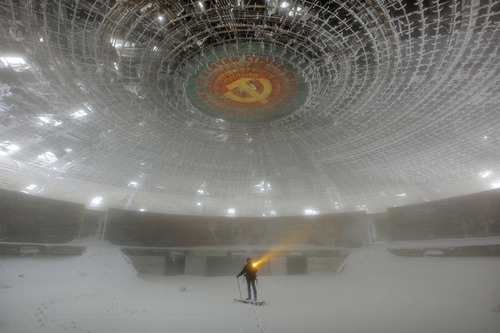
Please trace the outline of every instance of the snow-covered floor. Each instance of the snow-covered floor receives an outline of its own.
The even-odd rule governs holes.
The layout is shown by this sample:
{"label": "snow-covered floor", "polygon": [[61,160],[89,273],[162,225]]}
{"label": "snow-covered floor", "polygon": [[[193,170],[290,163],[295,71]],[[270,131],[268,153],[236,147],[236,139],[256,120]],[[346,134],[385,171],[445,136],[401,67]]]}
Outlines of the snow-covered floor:
{"label": "snow-covered floor", "polygon": [[386,251],[387,245],[382,244],[366,246],[351,253],[345,270],[339,275],[275,276],[260,276],[258,286],[259,298],[267,301],[267,305],[256,306],[237,303],[232,300],[239,297],[236,277],[156,276],[138,276],[132,266],[118,248],[105,242],[88,248],[82,256],[59,258],[0,258],[0,332],[189,332],[220,333],[231,332],[306,333],[325,332],[351,333],[467,332],[500,333],[500,312],[494,311],[500,304],[500,258],[405,258],[392,255]]}

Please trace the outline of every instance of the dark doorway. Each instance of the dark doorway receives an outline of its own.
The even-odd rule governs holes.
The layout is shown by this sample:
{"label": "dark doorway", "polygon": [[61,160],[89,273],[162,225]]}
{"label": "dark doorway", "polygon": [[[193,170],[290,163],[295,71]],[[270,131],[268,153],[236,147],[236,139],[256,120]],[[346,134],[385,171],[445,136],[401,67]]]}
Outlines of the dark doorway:
{"label": "dark doorway", "polygon": [[303,256],[290,256],[292,257],[287,257],[287,274],[290,275],[298,275],[307,274],[307,258]]}

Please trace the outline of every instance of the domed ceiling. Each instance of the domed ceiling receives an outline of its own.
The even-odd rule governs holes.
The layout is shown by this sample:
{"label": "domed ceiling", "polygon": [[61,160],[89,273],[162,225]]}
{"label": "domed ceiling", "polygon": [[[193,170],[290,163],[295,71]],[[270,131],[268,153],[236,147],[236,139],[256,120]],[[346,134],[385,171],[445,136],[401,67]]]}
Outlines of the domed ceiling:
{"label": "domed ceiling", "polygon": [[362,210],[372,213],[384,211],[388,207],[436,200],[500,187],[500,4],[496,1],[464,1],[202,0],[78,0],[7,0],[0,3],[0,188],[80,203],[99,209],[109,207],[187,215],[278,216],[321,214]]}

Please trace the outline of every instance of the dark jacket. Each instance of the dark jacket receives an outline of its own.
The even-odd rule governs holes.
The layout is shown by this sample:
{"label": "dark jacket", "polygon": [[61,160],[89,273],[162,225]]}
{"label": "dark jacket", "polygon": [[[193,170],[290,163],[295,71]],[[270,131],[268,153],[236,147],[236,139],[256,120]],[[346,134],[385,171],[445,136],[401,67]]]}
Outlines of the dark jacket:
{"label": "dark jacket", "polygon": [[236,276],[238,277],[242,275],[244,275],[247,279],[248,280],[253,281],[251,280],[256,280],[257,276],[257,268],[247,264],[243,267],[242,271]]}

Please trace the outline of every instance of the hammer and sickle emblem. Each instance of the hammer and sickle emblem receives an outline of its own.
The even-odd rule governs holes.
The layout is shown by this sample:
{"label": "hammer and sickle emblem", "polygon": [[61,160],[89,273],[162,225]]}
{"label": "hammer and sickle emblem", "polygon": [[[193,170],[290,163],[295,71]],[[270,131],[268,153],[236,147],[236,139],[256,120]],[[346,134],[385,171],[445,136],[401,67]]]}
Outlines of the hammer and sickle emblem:
{"label": "hammer and sickle emblem", "polygon": [[[271,82],[267,79],[261,78],[242,78],[237,80],[226,86],[229,91],[223,94],[228,98],[238,102],[247,103],[259,102],[263,104],[268,103],[267,97],[269,96],[272,90],[272,86]],[[238,88],[243,91],[250,96],[244,97],[238,96],[232,92],[232,90]],[[257,87],[251,82],[256,80],[258,81],[263,85],[263,90],[260,92],[257,91]]]}

